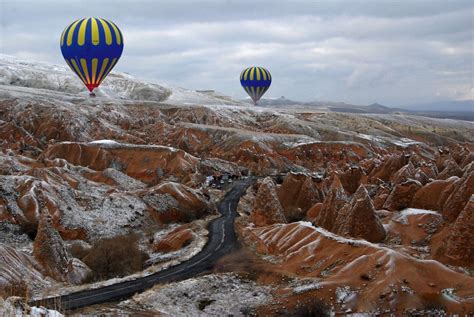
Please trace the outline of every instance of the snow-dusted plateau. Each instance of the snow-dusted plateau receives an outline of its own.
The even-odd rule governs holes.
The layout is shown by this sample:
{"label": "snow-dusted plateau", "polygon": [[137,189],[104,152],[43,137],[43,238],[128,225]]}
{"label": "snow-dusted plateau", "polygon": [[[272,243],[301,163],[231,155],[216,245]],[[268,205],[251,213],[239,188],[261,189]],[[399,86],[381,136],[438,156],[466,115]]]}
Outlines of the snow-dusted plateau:
{"label": "snow-dusted plateau", "polygon": [[209,224],[219,216],[218,203],[238,182],[252,174],[256,178],[238,202],[234,227],[239,247],[220,258],[209,272],[171,283],[159,284],[126,300],[80,308],[72,314],[127,314],[180,316],[317,316],[361,313],[416,316],[454,314],[474,315],[474,123],[449,119],[437,119],[403,113],[341,112],[307,106],[255,106],[212,91],[193,91],[140,80],[124,73],[111,73],[92,99],[68,67],[0,56],[0,315],[60,316],[67,313],[59,300],[53,307],[30,306],[31,300],[73,293],[146,276],[185,262],[200,253],[209,239]]}

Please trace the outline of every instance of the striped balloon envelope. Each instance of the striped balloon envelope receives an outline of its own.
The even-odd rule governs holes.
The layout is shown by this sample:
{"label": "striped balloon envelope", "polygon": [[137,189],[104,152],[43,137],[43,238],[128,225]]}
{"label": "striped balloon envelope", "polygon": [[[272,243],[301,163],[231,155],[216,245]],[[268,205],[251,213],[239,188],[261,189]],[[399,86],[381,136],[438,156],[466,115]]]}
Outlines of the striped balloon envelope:
{"label": "striped balloon envelope", "polygon": [[124,45],[122,33],[119,29],[113,22],[99,18],[84,18],[76,21],[67,26],[61,35],[60,42],[61,50],[64,58],[69,66],[78,76],[83,82],[90,92],[101,84],[101,83],[116,64],[122,53]]}
{"label": "striped balloon envelope", "polygon": [[257,102],[269,88],[272,80],[271,75],[269,71],[262,67],[249,67],[242,71],[240,76],[240,80],[241,84],[244,89],[256,104]]}

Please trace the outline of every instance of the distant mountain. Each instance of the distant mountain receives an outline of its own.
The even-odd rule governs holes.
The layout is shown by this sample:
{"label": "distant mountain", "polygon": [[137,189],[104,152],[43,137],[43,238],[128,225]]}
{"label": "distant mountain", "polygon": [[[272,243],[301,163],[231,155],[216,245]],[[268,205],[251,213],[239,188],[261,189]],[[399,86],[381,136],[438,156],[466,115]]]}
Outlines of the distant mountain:
{"label": "distant mountain", "polygon": [[402,109],[393,108],[382,105],[377,103],[373,103],[373,104],[366,106],[366,110],[367,109],[371,111],[383,113],[391,112],[395,111],[402,110]]}
{"label": "distant mountain", "polygon": [[337,106],[331,106],[328,108],[332,111],[340,112],[357,113],[366,113],[387,114],[403,112],[407,112],[407,110],[398,108],[394,108],[386,106],[376,103],[366,106],[362,105],[354,105],[342,103]]}
{"label": "distant mountain", "polygon": [[417,104],[406,106],[400,107],[412,111],[421,111],[454,112],[474,112],[474,100],[466,100],[458,101],[453,100],[449,101],[444,101],[428,103],[421,104]]}
{"label": "distant mountain", "polygon": [[280,109],[290,106],[293,108],[317,110],[331,112],[355,113],[368,114],[403,114],[401,113],[437,118],[463,120],[468,121],[474,121],[474,100],[458,101],[450,101],[429,103],[410,106],[396,107],[391,107],[375,103],[368,105],[359,105],[349,104],[342,102],[318,101],[305,102],[288,99],[283,97],[272,99],[261,99],[258,103],[258,107],[271,107]]}
{"label": "distant mountain", "polygon": [[436,102],[421,104],[416,104],[408,106],[401,107],[410,113],[422,116],[438,118],[449,119],[453,119],[469,121],[474,121],[474,100],[469,100],[457,101],[451,100],[453,101],[446,101]]}
{"label": "distant mountain", "polygon": [[[282,96],[278,98],[268,98],[261,99],[258,103],[259,106],[270,106],[274,107],[292,105],[302,105],[306,103],[304,102],[296,101],[289,99],[288,99],[283,96]],[[250,98],[247,98],[246,101],[250,101]]]}
{"label": "distant mountain", "polygon": [[301,108],[308,108],[314,110],[351,113],[371,113],[386,114],[398,112],[407,112],[407,109],[393,108],[376,103],[367,106],[363,105],[359,105],[349,104],[342,102],[320,101],[305,102],[288,99],[282,96],[282,97],[274,99],[262,99],[258,102],[258,106],[263,107],[268,107],[281,108],[289,106]]}

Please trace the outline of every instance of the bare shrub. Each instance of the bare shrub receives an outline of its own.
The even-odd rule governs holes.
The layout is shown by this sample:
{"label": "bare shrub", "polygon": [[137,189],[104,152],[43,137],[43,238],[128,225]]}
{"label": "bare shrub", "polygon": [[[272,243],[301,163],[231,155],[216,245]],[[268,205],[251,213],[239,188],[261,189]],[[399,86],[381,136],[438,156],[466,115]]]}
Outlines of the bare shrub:
{"label": "bare shrub", "polygon": [[20,297],[27,298],[30,296],[30,292],[27,284],[23,281],[10,281],[9,283],[4,286],[3,285],[0,289],[0,297],[7,298],[12,296],[16,296]]}
{"label": "bare shrub", "polygon": [[288,223],[290,223],[302,220],[305,216],[305,214],[300,208],[294,207],[287,210],[285,210],[285,217]]}
{"label": "bare shrub", "polygon": [[329,306],[320,299],[315,299],[310,301],[302,303],[296,307],[294,311],[291,312],[288,316],[313,317],[318,317],[331,316],[331,310]]}
{"label": "bare shrub", "polygon": [[92,272],[86,281],[89,282],[125,276],[141,270],[145,267],[145,262],[148,258],[147,254],[139,249],[138,244],[138,235],[130,234],[112,238],[104,239],[98,241],[94,243],[88,254],[82,260],[91,268]]}
{"label": "bare shrub", "polygon": [[88,254],[90,250],[87,248],[78,243],[73,243],[69,249],[69,250],[72,256],[76,258],[81,260],[88,255]]}

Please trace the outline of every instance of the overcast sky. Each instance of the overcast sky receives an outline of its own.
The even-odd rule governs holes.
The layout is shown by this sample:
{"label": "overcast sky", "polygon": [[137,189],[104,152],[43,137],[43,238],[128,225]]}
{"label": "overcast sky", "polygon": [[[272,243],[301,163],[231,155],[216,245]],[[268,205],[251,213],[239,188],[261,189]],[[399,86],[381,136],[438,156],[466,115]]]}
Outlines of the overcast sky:
{"label": "overcast sky", "polygon": [[238,81],[241,69],[253,65],[266,67],[273,76],[272,86],[265,97],[285,97],[298,100],[326,100],[362,104],[375,102],[395,106],[443,100],[473,99],[474,39],[474,5],[472,0],[402,1],[365,0],[327,1],[306,0],[294,1],[259,0],[185,1],[174,0],[164,1],[80,1],[0,0],[0,52],[23,58],[64,64],[59,47],[59,38],[64,28],[74,20],[84,17],[102,17],[114,21],[123,32],[125,45],[124,52],[115,70],[127,72],[138,77],[192,89],[215,89],[239,99],[246,96]]}

